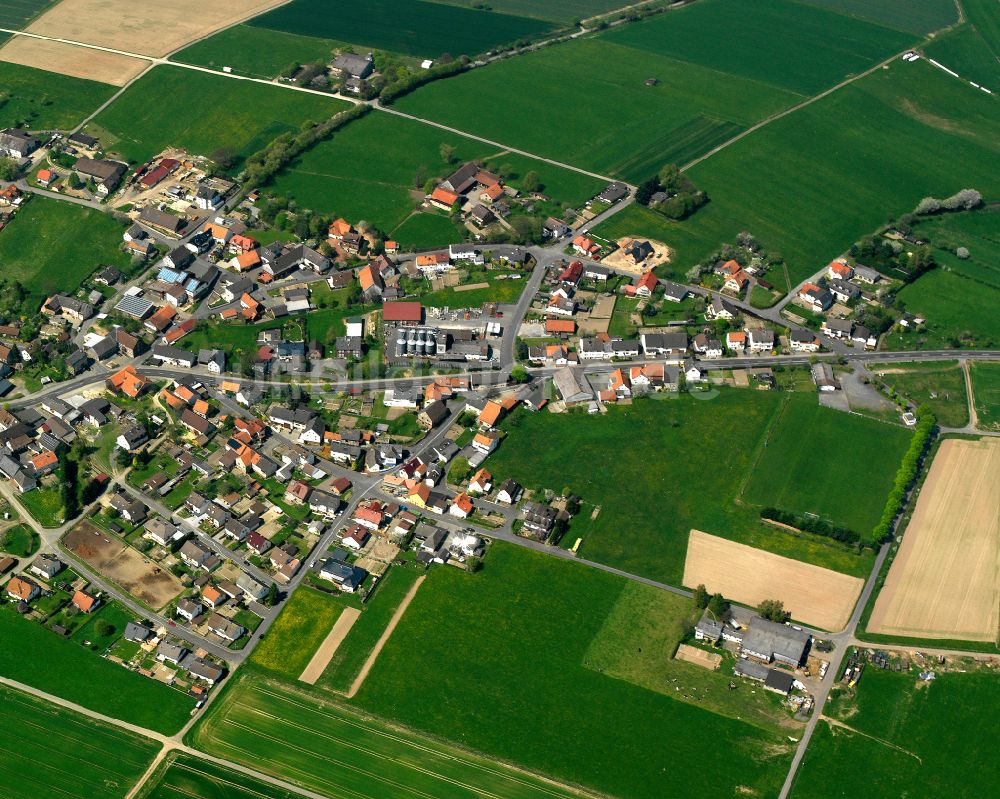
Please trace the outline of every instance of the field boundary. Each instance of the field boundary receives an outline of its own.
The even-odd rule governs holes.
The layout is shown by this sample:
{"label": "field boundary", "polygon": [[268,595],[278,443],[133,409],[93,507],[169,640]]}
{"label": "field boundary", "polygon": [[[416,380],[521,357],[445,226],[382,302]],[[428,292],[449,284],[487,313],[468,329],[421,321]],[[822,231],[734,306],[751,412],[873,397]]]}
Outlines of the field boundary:
{"label": "field boundary", "polygon": [[354,697],[359,692],[382,650],[388,641],[405,612],[415,597],[418,589],[426,579],[426,575],[421,575],[410,588],[393,614],[390,620],[358,674],[352,683],[346,695],[349,699]]}
{"label": "field boundary", "polygon": [[352,607],[345,607],[332,626],[329,633],[317,649],[299,677],[299,681],[312,685],[321,677],[333,657],[362,613],[359,609]]}

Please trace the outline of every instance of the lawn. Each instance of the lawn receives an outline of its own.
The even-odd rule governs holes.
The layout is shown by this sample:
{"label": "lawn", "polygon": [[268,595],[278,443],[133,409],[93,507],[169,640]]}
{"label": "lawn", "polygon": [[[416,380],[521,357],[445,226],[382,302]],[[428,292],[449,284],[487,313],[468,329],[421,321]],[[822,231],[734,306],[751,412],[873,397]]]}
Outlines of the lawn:
{"label": "lawn", "polygon": [[[408,247],[426,246],[431,234],[443,236],[429,243],[435,246],[458,240],[454,226],[444,219],[429,230],[430,222],[422,222],[412,237],[408,237],[406,224],[397,230],[422,200],[424,184],[428,177],[446,177],[463,161],[488,158],[495,169],[509,166],[507,180],[514,186],[529,170],[537,173],[546,193],[557,201],[578,205],[599,191],[603,184],[594,179],[540,162],[499,153],[495,147],[388,113],[371,113],[339,130],[306,153],[275,179],[272,191],[293,197],[299,205],[323,213],[336,214],[355,222],[365,220],[384,231],[396,231],[392,236]],[[445,163],[440,154],[444,143],[455,148],[453,164]]]}
{"label": "lawn", "polygon": [[991,711],[1000,701],[1000,679],[993,673],[940,673],[930,684],[919,684],[915,671],[899,673],[868,668],[859,682],[856,699],[844,696],[833,701],[826,712],[851,728],[833,727],[821,720],[804,759],[791,794],[794,799],[825,799],[871,795],[928,799],[945,796],[966,799],[991,795],[1000,781],[1000,761],[991,753],[995,716]]}
{"label": "lawn", "polygon": [[100,137],[103,144],[128,162],[143,162],[168,147],[185,148],[189,153],[210,156],[218,150],[227,150],[240,162],[282,133],[295,132],[306,122],[320,122],[347,107],[343,101],[171,66],[158,66],[136,81],[110,106],[87,125],[87,132]]}
{"label": "lawn", "polygon": [[742,497],[747,502],[816,516],[856,531],[866,539],[878,522],[901,461],[912,434],[906,428],[835,410],[818,404],[815,397],[801,397],[786,403],[782,414],[765,438],[763,451],[753,467]]}
{"label": "lawn", "polygon": [[369,0],[363,4],[352,3],[347,0],[293,0],[292,2],[251,20],[250,25],[302,35],[336,39],[369,48],[378,48],[434,60],[443,54],[474,56],[497,46],[542,33],[553,28],[551,24],[532,18],[418,0]]}
{"label": "lawn", "polygon": [[[485,753],[498,760],[518,763],[563,780],[619,797],[683,796],[695,780],[704,796],[734,796],[746,785],[762,796],[775,795],[787,767],[790,745],[776,731],[729,718],[585,667],[592,640],[599,635],[627,583],[623,578],[498,542],[490,550],[482,572],[473,576],[456,569],[433,569],[386,646],[355,700],[359,707]],[[706,769],[699,764],[707,740],[725,754],[726,767]],[[434,701],[401,675],[433,675]]]}
{"label": "lawn", "polygon": [[0,612],[0,675],[7,677],[63,698],[94,711],[168,735],[177,732],[187,720],[195,702],[182,693],[101,658],[73,642],[59,637],[39,624],[20,618],[11,607],[5,607]]}
{"label": "lawn", "polygon": [[271,673],[296,681],[319,646],[329,633],[343,606],[331,596],[304,587],[294,593],[286,603],[279,617],[260,641],[248,662]]}
{"label": "lawn", "polygon": [[19,495],[18,500],[35,520],[44,528],[57,528],[62,525],[65,520],[65,510],[62,500],[61,491],[58,487],[46,488],[41,488]]}
{"label": "lawn", "polygon": [[205,760],[186,754],[170,754],[160,769],[147,783],[138,795],[139,799],[226,799],[300,799],[300,793],[279,789],[273,785]]}
{"label": "lawn", "polygon": [[526,284],[526,279],[512,280],[511,279],[484,281],[489,283],[488,287],[459,291],[454,288],[447,288],[421,295],[419,299],[424,307],[477,308],[487,302],[496,302],[502,304],[512,304],[517,302]]}
{"label": "lawn", "polygon": [[31,556],[39,548],[40,539],[37,533],[27,524],[17,524],[0,534],[0,550],[20,558]]}
{"label": "lawn", "polygon": [[446,216],[434,213],[416,213],[407,217],[394,229],[388,233],[405,249],[421,249],[438,247],[454,243],[461,243],[464,239],[464,229],[454,223]]}
{"label": "lawn", "polygon": [[7,744],[0,743],[0,780],[9,795],[42,797],[87,797],[91,799],[121,799],[145,771],[160,747],[158,743],[97,721],[4,686],[0,686],[0,723],[5,729],[18,731],[3,737]]}
{"label": "lawn", "polygon": [[[113,94],[115,87],[109,85],[6,62],[0,62],[0,127],[19,126],[33,130],[72,129],[89,113],[93,111]],[[0,6],[0,20],[6,11]]]}
{"label": "lawn", "polygon": [[[922,35],[935,31],[956,21],[956,10],[953,0],[880,0],[876,3],[865,0],[803,0],[803,2],[899,30]],[[968,5],[967,0],[962,5]]]}
{"label": "lawn", "polygon": [[318,686],[342,693],[346,693],[402,599],[420,575],[418,569],[394,566],[383,579],[372,599],[362,607],[362,612],[326,668],[318,682]]}
{"label": "lawn", "polygon": [[127,268],[129,259],[120,249],[123,226],[110,216],[97,210],[53,199],[34,197],[19,212],[11,224],[0,232],[0,260],[5,278],[20,281],[29,295],[27,302],[39,306],[46,296],[57,292],[74,293],[83,281],[103,263]]}
{"label": "lawn", "polygon": [[[789,396],[776,393],[730,389],[701,395],[667,399],[665,395],[635,401],[631,407],[613,408],[598,418],[575,414],[517,413],[503,424],[510,434],[486,463],[497,482],[510,476],[529,488],[569,489],[587,502],[601,507],[597,518],[588,521],[580,556],[676,585],[681,583],[689,530],[695,528],[790,557],[860,576],[867,573],[871,560],[815,535],[796,536],[760,523],[758,508],[735,502],[753,467],[764,438],[787,404],[816,403],[815,396]],[[613,457],[614,471],[594,468],[594,464],[607,463]],[[843,494],[843,506],[854,502],[852,495]],[[826,464],[821,461],[814,470],[821,474]],[[575,538],[573,522],[568,537]]]}
{"label": "lawn", "polygon": [[[577,795],[523,772],[450,745],[392,727],[297,685],[244,673],[237,676],[190,736],[194,745],[213,755],[239,762],[329,797],[392,797],[396,799],[462,799],[487,795],[499,799],[568,799]],[[438,675],[438,667],[421,673]],[[422,692],[412,690],[406,692],[415,698]],[[406,674],[418,675],[407,668]]]}
{"label": "lawn", "polygon": [[939,424],[945,427],[963,427],[969,422],[968,403],[964,373],[957,361],[940,361],[923,363],[870,364],[869,369],[878,375],[879,379],[899,394],[918,406],[927,405],[936,416]]}
{"label": "lawn", "polygon": [[1000,363],[974,361],[969,363],[976,412],[979,428],[985,430],[1000,430]]}

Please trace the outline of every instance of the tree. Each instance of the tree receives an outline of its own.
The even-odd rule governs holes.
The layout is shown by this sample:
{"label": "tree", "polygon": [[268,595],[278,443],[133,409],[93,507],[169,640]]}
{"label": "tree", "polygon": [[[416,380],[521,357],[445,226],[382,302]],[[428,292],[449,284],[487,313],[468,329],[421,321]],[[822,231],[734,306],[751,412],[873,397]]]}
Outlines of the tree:
{"label": "tree", "polygon": [[537,172],[533,170],[526,173],[522,181],[525,190],[530,193],[540,192],[544,187]]}
{"label": "tree", "polygon": [[704,609],[708,606],[709,600],[710,597],[704,584],[699,584],[693,592],[693,600],[697,608]]}
{"label": "tree", "polygon": [[235,154],[231,148],[223,146],[216,149],[208,156],[221,170],[229,170],[235,163],[236,159]]}
{"label": "tree", "polygon": [[472,468],[467,458],[458,455],[452,462],[448,475],[449,481],[454,484],[460,484],[467,480],[471,474]]}
{"label": "tree", "polygon": [[268,607],[272,607],[276,605],[280,597],[278,588],[275,583],[270,583],[267,594],[263,600],[263,604]]}
{"label": "tree", "polygon": [[0,158],[0,180],[9,181],[13,181],[17,179],[19,174],[19,171],[17,163],[14,159],[5,157],[6,158]]}
{"label": "tree", "polygon": [[516,365],[511,369],[510,376],[510,380],[515,383],[522,384],[528,383],[531,378],[526,368],[521,365]]}
{"label": "tree", "polygon": [[764,600],[757,606],[758,614],[763,618],[772,621],[782,623],[787,620],[789,615],[784,608],[783,601],[779,600],[770,599]]}
{"label": "tree", "polygon": [[80,178],[75,172],[71,172],[68,179],[70,187],[74,190],[79,190],[83,188],[84,184]]}
{"label": "tree", "polygon": [[455,159],[455,153],[456,149],[454,145],[445,142],[440,145],[439,151],[442,161],[446,164],[452,164]]}
{"label": "tree", "polygon": [[115,630],[114,626],[106,620],[101,617],[94,622],[94,630],[98,637],[109,637]]}
{"label": "tree", "polygon": [[720,620],[724,618],[729,612],[730,605],[720,593],[715,593],[709,599],[707,609],[713,618]]}
{"label": "tree", "polygon": [[970,251],[965,247],[958,247],[955,251],[957,257],[964,260],[970,258]]}

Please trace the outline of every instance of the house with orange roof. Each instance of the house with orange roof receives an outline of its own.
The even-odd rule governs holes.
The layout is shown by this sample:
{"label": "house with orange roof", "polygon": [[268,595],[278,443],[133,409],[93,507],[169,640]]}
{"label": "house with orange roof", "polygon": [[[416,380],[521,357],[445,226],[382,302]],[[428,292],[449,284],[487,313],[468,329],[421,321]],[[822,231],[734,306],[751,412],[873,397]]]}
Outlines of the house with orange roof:
{"label": "house with orange roof", "polygon": [[258,242],[251,237],[239,234],[233,234],[229,242],[229,246],[239,253],[248,253],[256,250],[258,246]]}
{"label": "house with orange roof", "polygon": [[504,195],[504,190],[502,185],[496,182],[495,184],[488,186],[480,193],[479,197],[482,202],[491,203],[495,201]]}
{"label": "house with orange roof", "polygon": [[378,530],[383,521],[383,515],[381,505],[377,500],[373,500],[370,504],[359,506],[356,510],[353,517],[356,523],[373,530]]}
{"label": "house with orange roof", "polygon": [[631,387],[629,382],[621,368],[616,368],[610,375],[608,381],[608,390],[613,391],[618,399],[626,399],[632,397]]}
{"label": "house with orange roof", "polygon": [[56,178],[56,173],[49,169],[40,169],[36,175],[36,180],[39,185],[45,187],[49,186]]}
{"label": "house with orange roof", "polygon": [[354,232],[353,226],[342,218],[338,218],[328,226],[328,237],[336,242],[342,241],[345,235]]}
{"label": "house with orange roof", "polygon": [[569,319],[546,319],[545,326],[545,331],[546,335],[573,335],[576,331],[576,324],[575,320]]}
{"label": "house with orange roof", "polygon": [[747,341],[746,333],[742,331],[729,331],[726,335],[726,346],[729,350],[737,353],[741,353],[745,350]]}
{"label": "house with orange roof", "polygon": [[30,458],[36,476],[44,475],[54,471],[59,462],[58,456],[52,450],[46,450]]}
{"label": "house with orange roof", "polygon": [[6,593],[8,597],[20,601],[29,602],[38,597],[41,592],[39,585],[27,578],[15,576],[6,584]]}
{"label": "house with orange roof", "polygon": [[463,492],[455,497],[449,510],[449,514],[461,519],[467,518],[473,512],[473,501],[467,493]]}
{"label": "house with orange roof", "polygon": [[478,418],[478,422],[481,427],[492,428],[500,421],[503,413],[503,408],[500,403],[493,400],[489,400],[480,413]]}
{"label": "house with orange roof", "polygon": [[189,387],[183,384],[175,385],[174,392],[185,404],[191,404],[197,397],[194,391]]}
{"label": "house with orange roof", "polygon": [[460,195],[440,187],[436,187],[428,199],[431,204],[446,211],[451,211],[452,207],[460,200]]}
{"label": "house with orange roof", "polygon": [[215,241],[224,244],[228,243],[232,235],[232,231],[227,227],[210,222],[203,226],[202,231],[210,234]]}
{"label": "house with orange roof", "polygon": [[175,326],[164,335],[164,341],[168,344],[172,344],[179,340],[194,330],[196,324],[196,320],[191,318]]}
{"label": "house with orange roof", "polygon": [[742,295],[750,279],[748,274],[741,269],[728,276],[723,286],[723,290],[732,292],[738,295]]}
{"label": "house with orange roof", "polygon": [[495,430],[490,430],[485,432],[480,432],[475,435],[472,441],[472,447],[485,454],[491,453],[496,447],[499,441],[499,433]]}
{"label": "house with orange roof", "polygon": [[828,276],[833,279],[849,280],[854,274],[854,269],[846,263],[839,261],[832,261],[828,267]]}
{"label": "house with orange roof", "polygon": [[241,387],[239,383],[232,381],[223,381],[218,387],[220,391],[234,394],[239,392]]}
{"label": "house with orange roof", "polygon": [[213,610],[224,604],[227,599],[227,595],[213,585],[209,584],[202,589],[202,601]]}
{"label": "house with orange roof", "polygon": [[167,388],[165,387],[160,391],[160,396],[172,409],[179,410],[186,407],[187,403]]}
{"label": "house with orange roof", "polygon": [[399,252],[399,243],[393,240],[389,240],[384,242],[383,246],[385,254],[389,255],[393,255]]}
{"label": "house with orange roof", "polygon": [[129,364],[106,380],[106,384],[109,390],[117,391],[133,399],[138,398],[149,384],[149,380],[137,371],[133,365]]}
{"label": "house with orange roof", "polygon": [[368,299],[373,300],[380,298],[384,290],[385,285],[380,273],[373,264],[367,264],[359,270],[358,275],[361,291]]}
{"label": "house with orange roof", "polygon": [[450,270],[452,266],[449,254],[446,252],[438,252],[428,254],[418,255],[415,260],[415,266],[424,276],[436,274]]}
{"label": "house with orange roof", "polygon": [[241,272],[253,269],[261,265],[261,259],[258,250],[251,250],[247,252],[243,252],[237,255],[233,262],[234,268]]}
{"label": "house with orange roof", "polygon": [[715,267],[714,272],[719,275],[727,277],[742,270],[742,266],[735,259],[730,259]]}
{"label": "house with orange roof", "polygon": [[468,489],[471,492],[475,492],[481,494],[487,494],[492,487],[492,474],[484,468],[480,468],[470,481]]}
{"label": "house with orange roof", "polygon": [[240,299],[240,305],[242,309],[242,316],[251,321],[256,319],[260,312],[261,304],[248,293],[244,293]]}
{"label": "house with orange roof", "polygon": [[421,482],[413,484],[406,496],[408,504],[415,507],[426,508],[431,489],[426,483]]}
{"label": "house with orange roof", "polygon": [[208,402],[203,399],[197,399],[194,403],[192,407],[193,412],[204,418],[207,418],[210,412],[210,407]]}
{"label": "house with orange roof", "polygon": [[100,604],[100,600],[96,597],[89,594],[81,590],[77,590],[72,598],[72,604],[84,613],[90,613]]}
{"label": "house with orange roof", "polygon": [[647,298],[651,297],[658,284],[658,279],[654,273],[650,271],[641,276],[635,285],[634,295]]}
{"label": "house with orange roof", "polygon": [[225,308],[220,314],[220,318],[225,321],[229,321],[234,319],[238,317],[238,311],[234,308]]}
{"label": "house with orange roof", "polygon": [[598,253],[600,248],[597,244],[587,237],[582,235],[578,235],[573,239],[572,244],[574,251],[581,255],[588,256],[592,256]]}
{"label": "house with orange roof", "polygon": [[144,326],[151,331],[155,333],[163,333],[170,325],[177,314],[177,309],[168,304],[159,309],[144,322]]}

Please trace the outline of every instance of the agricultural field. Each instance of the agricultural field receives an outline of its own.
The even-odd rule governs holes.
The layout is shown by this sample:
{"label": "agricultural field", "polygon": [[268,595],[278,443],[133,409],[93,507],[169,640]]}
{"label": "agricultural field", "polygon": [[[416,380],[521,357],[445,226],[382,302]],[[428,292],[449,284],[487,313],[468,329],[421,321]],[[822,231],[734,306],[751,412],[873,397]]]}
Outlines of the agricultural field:
{"label": "agricultural field", "polygon": [[924,363],[919,362],[909,363],[871,364],[868,368],[884,383],[894,391],[917,406],[926,405],[936,416],[939,424],[944,427],[963,427],[969,422],[968,401],[964,372],[958,361],[937,361]]}
{"label": "agricultural field", "polygon": [[[1000,678],[993,672],[963,673],[939,673],[933,683],[918,683],[915,669],[901,673],[866,668],[855,695],[834,696],[825,711],[834,721],[820,721],[791,792],[792,799],[831,799],[869,794],[920,799],[948,796],[957,799],[974,799],[991,793],[1000,780],[1000,761],[992,755],[995,717],[991,711],[1000,701]],[[955,661],[950,668],[976,668],[975,664]],[[976,769],[967,768],[968,763],[976,763]]]}
{"label": "agricultural field", "polygon": [[122,799],[146,770],[161,745],[153,741],[100,722],[5,686],[0,686],[0,722],[6,730],[18,732],[4,736],[0,746],[0,781],[9,794],[42,797],[87,797],[91,799]]}
{"label": "agricultural field", "polygon": [[803,0],[803,2],[853,17],[857,17],[886,27],[915,34],[925,35],[956,22],[956,9],[952,0],[880,0],[877,4],[864,0]]}
{"label": "agricultural field", "polygon": [[129,266],[129,259],[120,249],[123,226],[108,215],[96,210],[53,199],[34,197],[19,212],[11,224],[0,232],[0,261],[3,265],[3,278],[21,282],[27,295],[25,303],[37,307],[50,294],[58,292],[75,292],[82,282],[101,264],[111,264],[121,268]]}
{"label": "agricultural field", "polygon": [[[527,16],[567,25],[575,21],[606,13],[623,7],[621,0],[546,0],[542,2],[535,0],[491,0],[488,5],[491,10],[503,13]],[[459,6],[477,5],[469,0],[436,0],[434,1]]]}
{"label": "agricultural field", "polygon": [[334,49],[343,45],[339,42],[307,35],[299,35],[242,24],[224,30],[209,38],[195,43],[171,57],[173,61],[218,69],[229,66],[233,73],[252,77],[269,79],[273,78],[295,63],[305,64],[322,60],[331,60]]}
{"label": "agricultural field", "polygon": [[993,362],[985,362],[973,361],[969,365],[978,428],[984,430],[1000,430],[1000,364]]}
{"label": "agricultural field", "polygon": [[414,213],[407,217],[395,228],[388,233],[392,237],[404,247],[418,249],[439,247],[449,244],[462,242],[464,238],[464,229],[453,222],[447,217],[437,213]]}
{"label": "agricultural field", "polygon": [[282,682],[241,673],[217,701],[191,735],[194,744],[205,751],[246,765],[330,797],[381,796],[415,799],[433,796],[437,799],[467,799],[487,795],[501,799],[571,799],[579,794],[497,762],[365,716],[352,708]]}
{"label": "agricultural field", "polygon": [[[785,556],[862,577],[870,567],[871,558],[816,535],[794,535],[759,521],[759,508],[737,501],[764,447],[764,439],[786,434],[776,421],[786,414],[794,426],[805,413],[796,407],[816,404],[815,396],[783,396],[777,393],[729,389],[707,398],[641,399],[628,408],[613,408],[599,417],[519,412],[503,423],[509,434],[486,464],[498,481],[510,476],[532,489],[569,490],[600,509],[598,517],[571,521],[567,541],[582,537],[581,556],[676,585],[681,583],[690,529],[698,529]],[[609,452],[615,452],[614,478],[592,464],[606,461]],[[837,466],[818,456],[808,472],[819,474]],[[838,509],[854,503],[854,498],[843,494]],[[871,466],[871,474],[877,478],[882,459]],[[894,462],[885,478],[888,486],[897,467]],[[670,507],[669,514],[654,512],[656,507]],[[582,524],[587,533],[576,532]]]}
{"label": "agricultural field", "polygon": [[[97,712],[168,735],[177,732],[187,720],[194,704],[191,698],[178,691],[123,668],[97,656],[72,641],[60,638],[38,623],[21,619],[11,607],[4,607],[0,615],[0,675],[31,686]],[[38,663],[47,664],[43,670],[37,667]]]}
{"label": "agricultural field", "polygon": [[[897,470],[912,434],[906,428],[831,409],[818,404],[812,396],[788,402],[765,438],[763,450],[752,469],[752,474],[742,495],[743,500],[756,505],[813,515],[858,532],[865,541],[878,522]],[[863,491],[850,490],[848,486],[865,486]]]}
{"label": "agricultural field", "polygon": [[342,605],[331,596],[303,587],[294,593],[285,606],[277,620],[270,628],[251,656],[249,663],[273,674],[293,680],[297,679],[327,635],[342,610]]}
{"label": "agricultural field", "polygon": [[537,35],[552,29],[553,25],[538,19],[419,0],[370,0],[362,5],[342,0],[295,0],[251,20],[250,25],[302,35],[342,40],[362,47],[377,48],[423,58],[436,59],[446,53],[456,57],[463,55],[475,56],[494,47]]}
{"label": "agricultural field", "polygon": [[282,133],[297,131],[306,121],[320,122],[347,107],[342,101],[170,66],[158,66],[129,87],[124,94],[86,126],[87,132],[100,138],[103,145],[129,162],[143,162],[168,146],[183,148],[191,153],[209,156],[221,150],[227,151],[240,162]]}
{"label": "agricultural field", "polygon": [[941,442],[896,555],[866,627],[871,633],[927,639],[995,642],[1000,631],[1000,582],[996,568],[1000,551],[1000,520],[996,511],[1000,497],[1000,439],[988,438],[979,440],[947,439]]}
{"label": "agricultural field", "polygon": [[52,4],[56,0],[5,0],[0,10],[0,27],[11,29],[22,29],[35,17]]}
{"label": "agricultural field", "polygon": [[995,91],[1000,85],[1000,62],[988,45],[978,29],[967,23],[932,42],[922,50],[927,57],[932,58],[960,75],[965,79],[974,81]]}
{"label": "agricultural field", "polygon": [[0,127],[24,127],[34,130],[60,129],[65,130],[74,128],[87,114],[92,112],[112,95],[114,88],[107,84],[56,74],[27,66],[0,61]]}
{"label": "agricultural field", "polygon": [[[600,181],[544,163],[502,152],[480,142],[445,132],[425,124],[386,113],[371,113],[361,119],[352,122],[312,148],[277,177],[271,187],[274,193],[293,197],[298,205],[322,213],[336,214],[353,221],[365,220],[396,238],[404,246],[415,246],[429,238],[422,219],[413,241],[406,238],[409,227],[405,222],[422,198],[424,185],[428,178],[448,175],[464,161],[484,158],[489,166],[506,174],[508,182],[515,186],[530,170],[537,173],[546,193],[555,200],[575,205],[589,199],[603,187]],[[440,155],[443,143],[455,147],[453,163],[445,163]],[[436,223],[433,232],[443,229],[443,225]],[[447,238],[453,238],[455,233],[447,231]]]}
{"label": "agricultural field", "polygon": [[300,793],[280,789],[271,784],[187,754],[168,755],[163,767],[147,783],[138,795],[140,799],[300,799]]}
{"label": "agricultural field", "polygon": [[[584,663],[600,654],[589,649],[627,585],[623,578],[499,542],[493,545],[481,573],[471,575],[456,569],[432,570],[354,701],[363,709],[487,754],[493,759],[520,764],[559,779],[615,796],[632,797],[685,795],[685,787],[696,779],[705,796],[736,796],[748,785],[762,796],[775,794],[786,769],[790,747],[778,729],[719,715],[701,707],[595,671]],[[706,739],[726,753],[727,768],[705,770],[697,764]],[[399,674],[434,675],[436,701],[432,702]],[[559,745],[539,746],[541,740],[557,741]]]}

